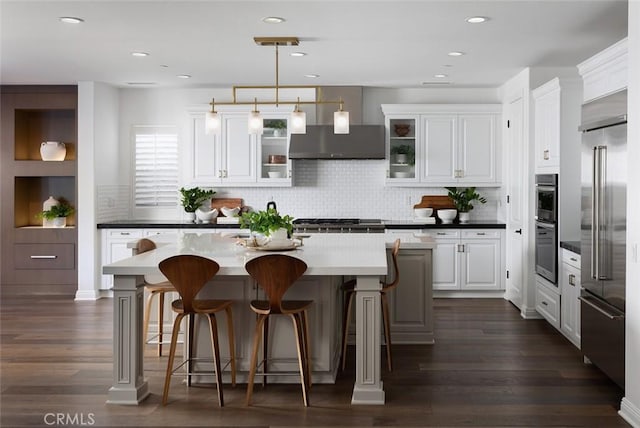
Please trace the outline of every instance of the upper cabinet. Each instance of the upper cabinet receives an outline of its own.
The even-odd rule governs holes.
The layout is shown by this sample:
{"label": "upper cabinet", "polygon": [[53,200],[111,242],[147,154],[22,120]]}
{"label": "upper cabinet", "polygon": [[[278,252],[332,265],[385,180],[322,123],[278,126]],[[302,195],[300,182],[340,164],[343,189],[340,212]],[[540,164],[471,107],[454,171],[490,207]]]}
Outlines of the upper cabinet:
{"label": "upper cabinet", "polygon": [[580,74],[584,82],[584,87],[583,100],[585,103],[590,101],[626,88],[628,79],[628,68],[627,37],[588,59],[577,66]]}
{"label": "upper cabinet", "polygon": [[542,86],[536,89],[532,92],[534,103],[534,115],[535,119],[534,126],[534,155],[535,169],[536,173],[548,173],[557,174],[560,166],[560,138],[561,116],[560,106],[561,102],[561,90],[558,78],[553,80]]}
{"label": "upper cabinet", "polygon": [[[387,133],[387,158],[388,162],[386,184],[391,186],[458,185],[463,184],[483,186],[499,186],[499,122],[501,105],[440,105],[382,105]],[[405,151],[410,151],[406,163],[398,160],[398,155]]]}
{"label": "upper cabinet", "polygon": [[215,133],[205,134],[204,112],[191,112],[191,139],[189,159],[191,176],[190,180],[193,184],[238,187],[244,186],[283,187],[292,185],[291,169],[291,161],[288,156],[290,135],[289,130],[289,112],[262,112],[264,123],[264,131],[262,135],[252,135],[248,133],[248,111],[218,111],[221,118],[221,126]]}

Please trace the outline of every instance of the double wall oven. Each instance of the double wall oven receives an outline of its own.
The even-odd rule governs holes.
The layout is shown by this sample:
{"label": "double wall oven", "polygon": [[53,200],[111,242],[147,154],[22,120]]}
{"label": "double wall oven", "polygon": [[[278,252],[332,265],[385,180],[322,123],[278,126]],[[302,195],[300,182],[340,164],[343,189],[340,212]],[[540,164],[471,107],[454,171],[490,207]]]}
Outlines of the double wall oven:
{"label": "double wall oven", "polygon": [[540,174],[535,176],[536,191],[535,232],[535,272],[553,284],[557,284],[557,271],[558,267],[557,256],[557,222],[558,178],[557,174]]}

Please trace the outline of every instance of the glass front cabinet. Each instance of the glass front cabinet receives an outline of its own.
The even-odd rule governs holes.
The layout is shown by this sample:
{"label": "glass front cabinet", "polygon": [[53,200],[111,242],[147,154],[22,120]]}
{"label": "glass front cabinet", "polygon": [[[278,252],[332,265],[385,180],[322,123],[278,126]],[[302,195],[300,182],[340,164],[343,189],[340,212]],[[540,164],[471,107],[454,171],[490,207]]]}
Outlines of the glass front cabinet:
{"label": "glass front cabinet", "polygon": [[420,175],[419,167],[416,163],[416,159],[420,158],[420,147],[417,143],[420,139],[419,115],[398,115],[392,114],[386,116],[385,120],[386,136],[386,146],[387,160],[386,181],[389,183],[409,183],[418,182]]}
{"label": "glass front cabinet", "polygon": [[265,114],[263,121],[263,134],[258,137],[258,157],[260,164],[258,170],[258,182],[264,183],[275,186],[278,185],[282,186],[291,185],[292,174],[291,165],[291,161],[288,156],[289,150],[290,133],[289,126],[289,117],[282,115],[269,115]]}

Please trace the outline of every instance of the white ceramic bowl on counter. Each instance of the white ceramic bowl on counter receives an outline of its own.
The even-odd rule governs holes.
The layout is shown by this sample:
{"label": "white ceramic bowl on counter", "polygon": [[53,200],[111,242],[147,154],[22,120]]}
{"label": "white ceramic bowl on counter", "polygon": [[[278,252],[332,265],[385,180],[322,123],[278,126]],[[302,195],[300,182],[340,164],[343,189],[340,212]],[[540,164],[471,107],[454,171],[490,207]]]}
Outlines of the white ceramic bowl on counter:
{"label": "white ceramic bowl on counter", "polygon": [[414,208],[414,213],[415,217],[420,218],[427,218],[431,216],[433,212],[433,208]]}
{"label": "white ceramic bowl on counter", "polygon": [[437,215],[444,224],[447,224],[452,223],[455,218],[457,214],[457,210],[455,209],[441,209],[437,210]]}
{"label": "white ceramic bowl on counter", "polygon": [[221,211],[224,216],[227,217],[232,217],[237,216],[240,211],[240,209],[239,207],[231,208],[225,207],[221,207]]}

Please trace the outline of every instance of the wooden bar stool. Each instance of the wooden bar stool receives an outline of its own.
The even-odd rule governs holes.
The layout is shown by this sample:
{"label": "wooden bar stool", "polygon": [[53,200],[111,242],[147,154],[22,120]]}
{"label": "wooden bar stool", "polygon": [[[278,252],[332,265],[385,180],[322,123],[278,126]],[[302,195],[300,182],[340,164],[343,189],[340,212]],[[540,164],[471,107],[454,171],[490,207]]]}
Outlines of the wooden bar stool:
{"label": "wooden bar stool", "polygon": [[[395,273],[395,277],[392,283],[381,283],[382,287],[381,292],[381,301],[385,339],[386,344],[387,362],[388,370],[392,372],[391,342],[390,331],[389,308],[387,294],[399,284],[400,272],[398,267],[397,258],[400,246],[400,239],[395,240],[392,252],[392,257]],[[356,279],[345,282],[341,287],[344,294],[345,307],[343,320],[342,349],[342,370],[344,370],[346,365],[346,355],[347,339],[351,314],[351,309],[353,298],[355,294]]]}
{"label": "wooden bar stool", "polygon": [[[219,265],[213,260],[194,255],[178,255],[165,259],[159,263],[160,270],[174,286],[180,295],[180,299],[172,301],[172,310],[177,313],[173,326],[169,358],[165,380],[162,403],[166,406],[169,390],[171,375],[186,363],[188,368],[187,377],[187,384],[191,387],[191,374],[201,374],[192,371],[194,358],[192,357],[195,314],[206,315],[209,321],[219,405],[224,406],[222,383],[222,371],[219,352],[217,324],[215,314],[224,310],[227,318],[232,386],[235,386],[236,370],[234,334],[232,312],[232,300],[207,300],[195,298],[204,285],[214,277],[219,270]],[[173,369],[177,339],[181,321],[186,315],[189,319],[188,336],[188,347],[186,361]]]}
{"label": "wooden bar stool", "polygon": [[288,315],[292,319],[295,334],[304,406],[309,406],[308,390],[311,385],[311,362],[307,312],[313,301],[303,301],[283,300],[284,294],[304,273],[307,269],[306,263],[298,258],[282,254],[272,254],[258,257],[251,260],[244,265],[250,275],[264,291],[268,300],[251,300],[250,307],[257,315],[254,337],[250,372],[247,390],[246,404],[250,406],[253,391],[254,379],[256,374],[258,353],[260,346],[261,336],[264,336],[263,361],[263,376],[267,376],[267,351],[268,319],[270,315]]}
{"label": "wooden bar stool", "polygon": [[[169,281],[153,282],[149,282],[146,276],[144,286],[149,294],[146,303],[146,309],[144,315],[144,328],[143,337],[144,343],[150,343],[153,339],[157,338],[158,351],[158,356],[162,356],[162,345],[170,342],[163,342],[163,335],[164,311],[165,293],[176,292],[175,288]],[[157,334],[149,339],[148,334],[150,320],[150,315],[153,301],[156,296],[159,298],[158,309]],[[156,249],[156,244],[152,241],[146,238],[142,238],[137,242],[136,249],[136,254],[141,254]]]}

